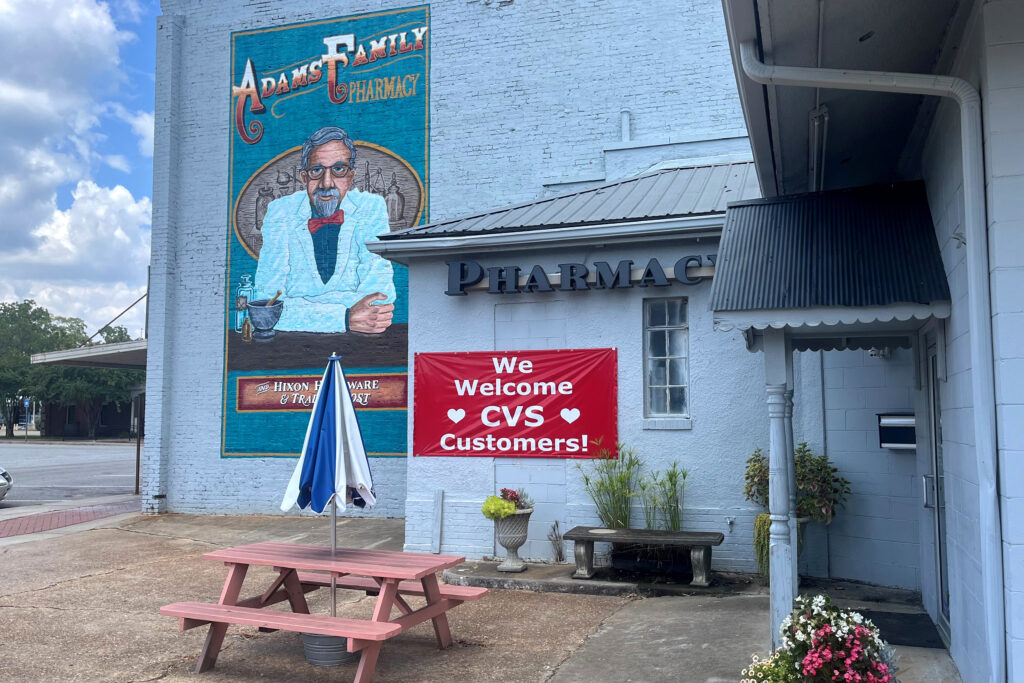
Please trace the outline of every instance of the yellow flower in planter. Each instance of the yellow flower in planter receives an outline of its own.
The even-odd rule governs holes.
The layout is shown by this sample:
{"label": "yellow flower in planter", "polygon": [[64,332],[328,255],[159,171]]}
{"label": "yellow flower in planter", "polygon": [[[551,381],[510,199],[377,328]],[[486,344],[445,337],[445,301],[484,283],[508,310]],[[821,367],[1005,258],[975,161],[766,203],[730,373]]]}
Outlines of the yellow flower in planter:
{"label": "yellow flower in planter", "polygon": [[487,518],[495,521],[510,516],[516,511],[516,505],[512,502],[493,495],[486,498],[481,510],[483,515]]}

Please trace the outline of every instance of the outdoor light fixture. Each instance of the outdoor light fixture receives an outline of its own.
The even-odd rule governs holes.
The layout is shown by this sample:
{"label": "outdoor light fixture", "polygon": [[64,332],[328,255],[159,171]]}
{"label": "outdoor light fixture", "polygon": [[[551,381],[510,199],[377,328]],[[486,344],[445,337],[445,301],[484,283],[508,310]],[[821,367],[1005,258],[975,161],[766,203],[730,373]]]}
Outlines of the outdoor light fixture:
{"label": "outdoor light fixture", "polygon": [[891,349],[888,347],[882,347],[880,348],[874,347],[869,350],[869,357],[879,358],[885,360],[889,360],[891,357]]}

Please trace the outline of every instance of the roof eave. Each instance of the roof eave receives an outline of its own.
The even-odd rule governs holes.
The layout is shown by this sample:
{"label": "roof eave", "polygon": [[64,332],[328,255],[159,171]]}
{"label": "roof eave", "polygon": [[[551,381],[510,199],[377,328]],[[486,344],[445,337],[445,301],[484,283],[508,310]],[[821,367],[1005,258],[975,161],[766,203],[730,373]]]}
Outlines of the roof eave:
{"label": "roof eave", "polygon": [[766,87],[751,80],[744,74],[739,53],[739,46],[745,41],[760,41],[754,4],[751,0],[722,0],[724,19],[736,81],[762,196],[767,198],[779,195],[773,152],[773,142],[765,95]]}
{"label": "roof eave", "polygon": [[502,232],[498,233],[374,241],[365,244],[370,251],[397,263],[408,265],[409,258],[468,253],[498,252],[512,249],[569,247],[598,241],[603,244],[656,240],[671,236],[681,236],[689,238],[719,237],[726,214],[716,213],[706,215],[623,223],[607,223],[592,225]]}
{"label": "roof eave", "polygon": [[72,349],[33,354],[30,360],[31,364],[57,365],[146,370],[148,339],[107,344],[99,344]]}

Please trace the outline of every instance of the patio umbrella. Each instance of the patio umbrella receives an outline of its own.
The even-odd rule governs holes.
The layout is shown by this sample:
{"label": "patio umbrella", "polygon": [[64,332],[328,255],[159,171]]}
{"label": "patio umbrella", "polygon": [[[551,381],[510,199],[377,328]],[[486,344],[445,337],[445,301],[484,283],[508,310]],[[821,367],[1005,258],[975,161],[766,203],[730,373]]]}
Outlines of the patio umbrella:
{"label": "patio umbrella", "polygon": [[[294,504],[305,510],[307,506],[320,515],[329,503],[331,507],[331,548],[333,556],[337,549],[337,506],[339,497],[343,506],[350,503],[360,508],[375,504],[371,474],[353,404],[339,356],[331,355],[315,398],[300,457],[288,485],[281,506],[282,511],[288,511]],[[331,588],[332,616],[336,616],[336,579],[332,575]]]}

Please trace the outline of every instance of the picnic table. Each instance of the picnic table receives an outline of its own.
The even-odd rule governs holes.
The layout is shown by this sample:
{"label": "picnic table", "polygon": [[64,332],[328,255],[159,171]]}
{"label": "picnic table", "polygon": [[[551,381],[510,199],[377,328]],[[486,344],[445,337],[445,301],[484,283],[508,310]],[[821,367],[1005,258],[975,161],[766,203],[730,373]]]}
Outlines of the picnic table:
{"label": "picnic table", "polygon": [[[355,678],[356,683],[366,683],[372,678],[382,643],[417,624],[431,619],[440,649],[450,647],[452,640],[446,612],[465,601],[478,599],[488,592],[485,588],[451,586],[437,583],[436,572],[461,564],[465,558],[458,556],[341,548],[334,552],[324,546],[263,542],[205,553],[203,558],[225,562],[228,574],[218,603],[181,602],[161,607],[160,614],[180,618],[180,631],[210,625],[195,673],[207,671],[214,666],[229,624],[258,626],[261,631],[285,630],[347,637],[349,652],[361,652]],[[339,588],[362,590],[378,597],[370,620],[310,614],[304,594],[330,585],[333,575]],[[260,595],[238,600],[249,567],[254,565],[272,566],[279,574]],[[414,610],[405,599],[406,594],[426,597],[426,605]],[[286,600],[290,603],[291,612],[262,609]],[[392,610],[397,607],[402,616],[391,619]]]}

